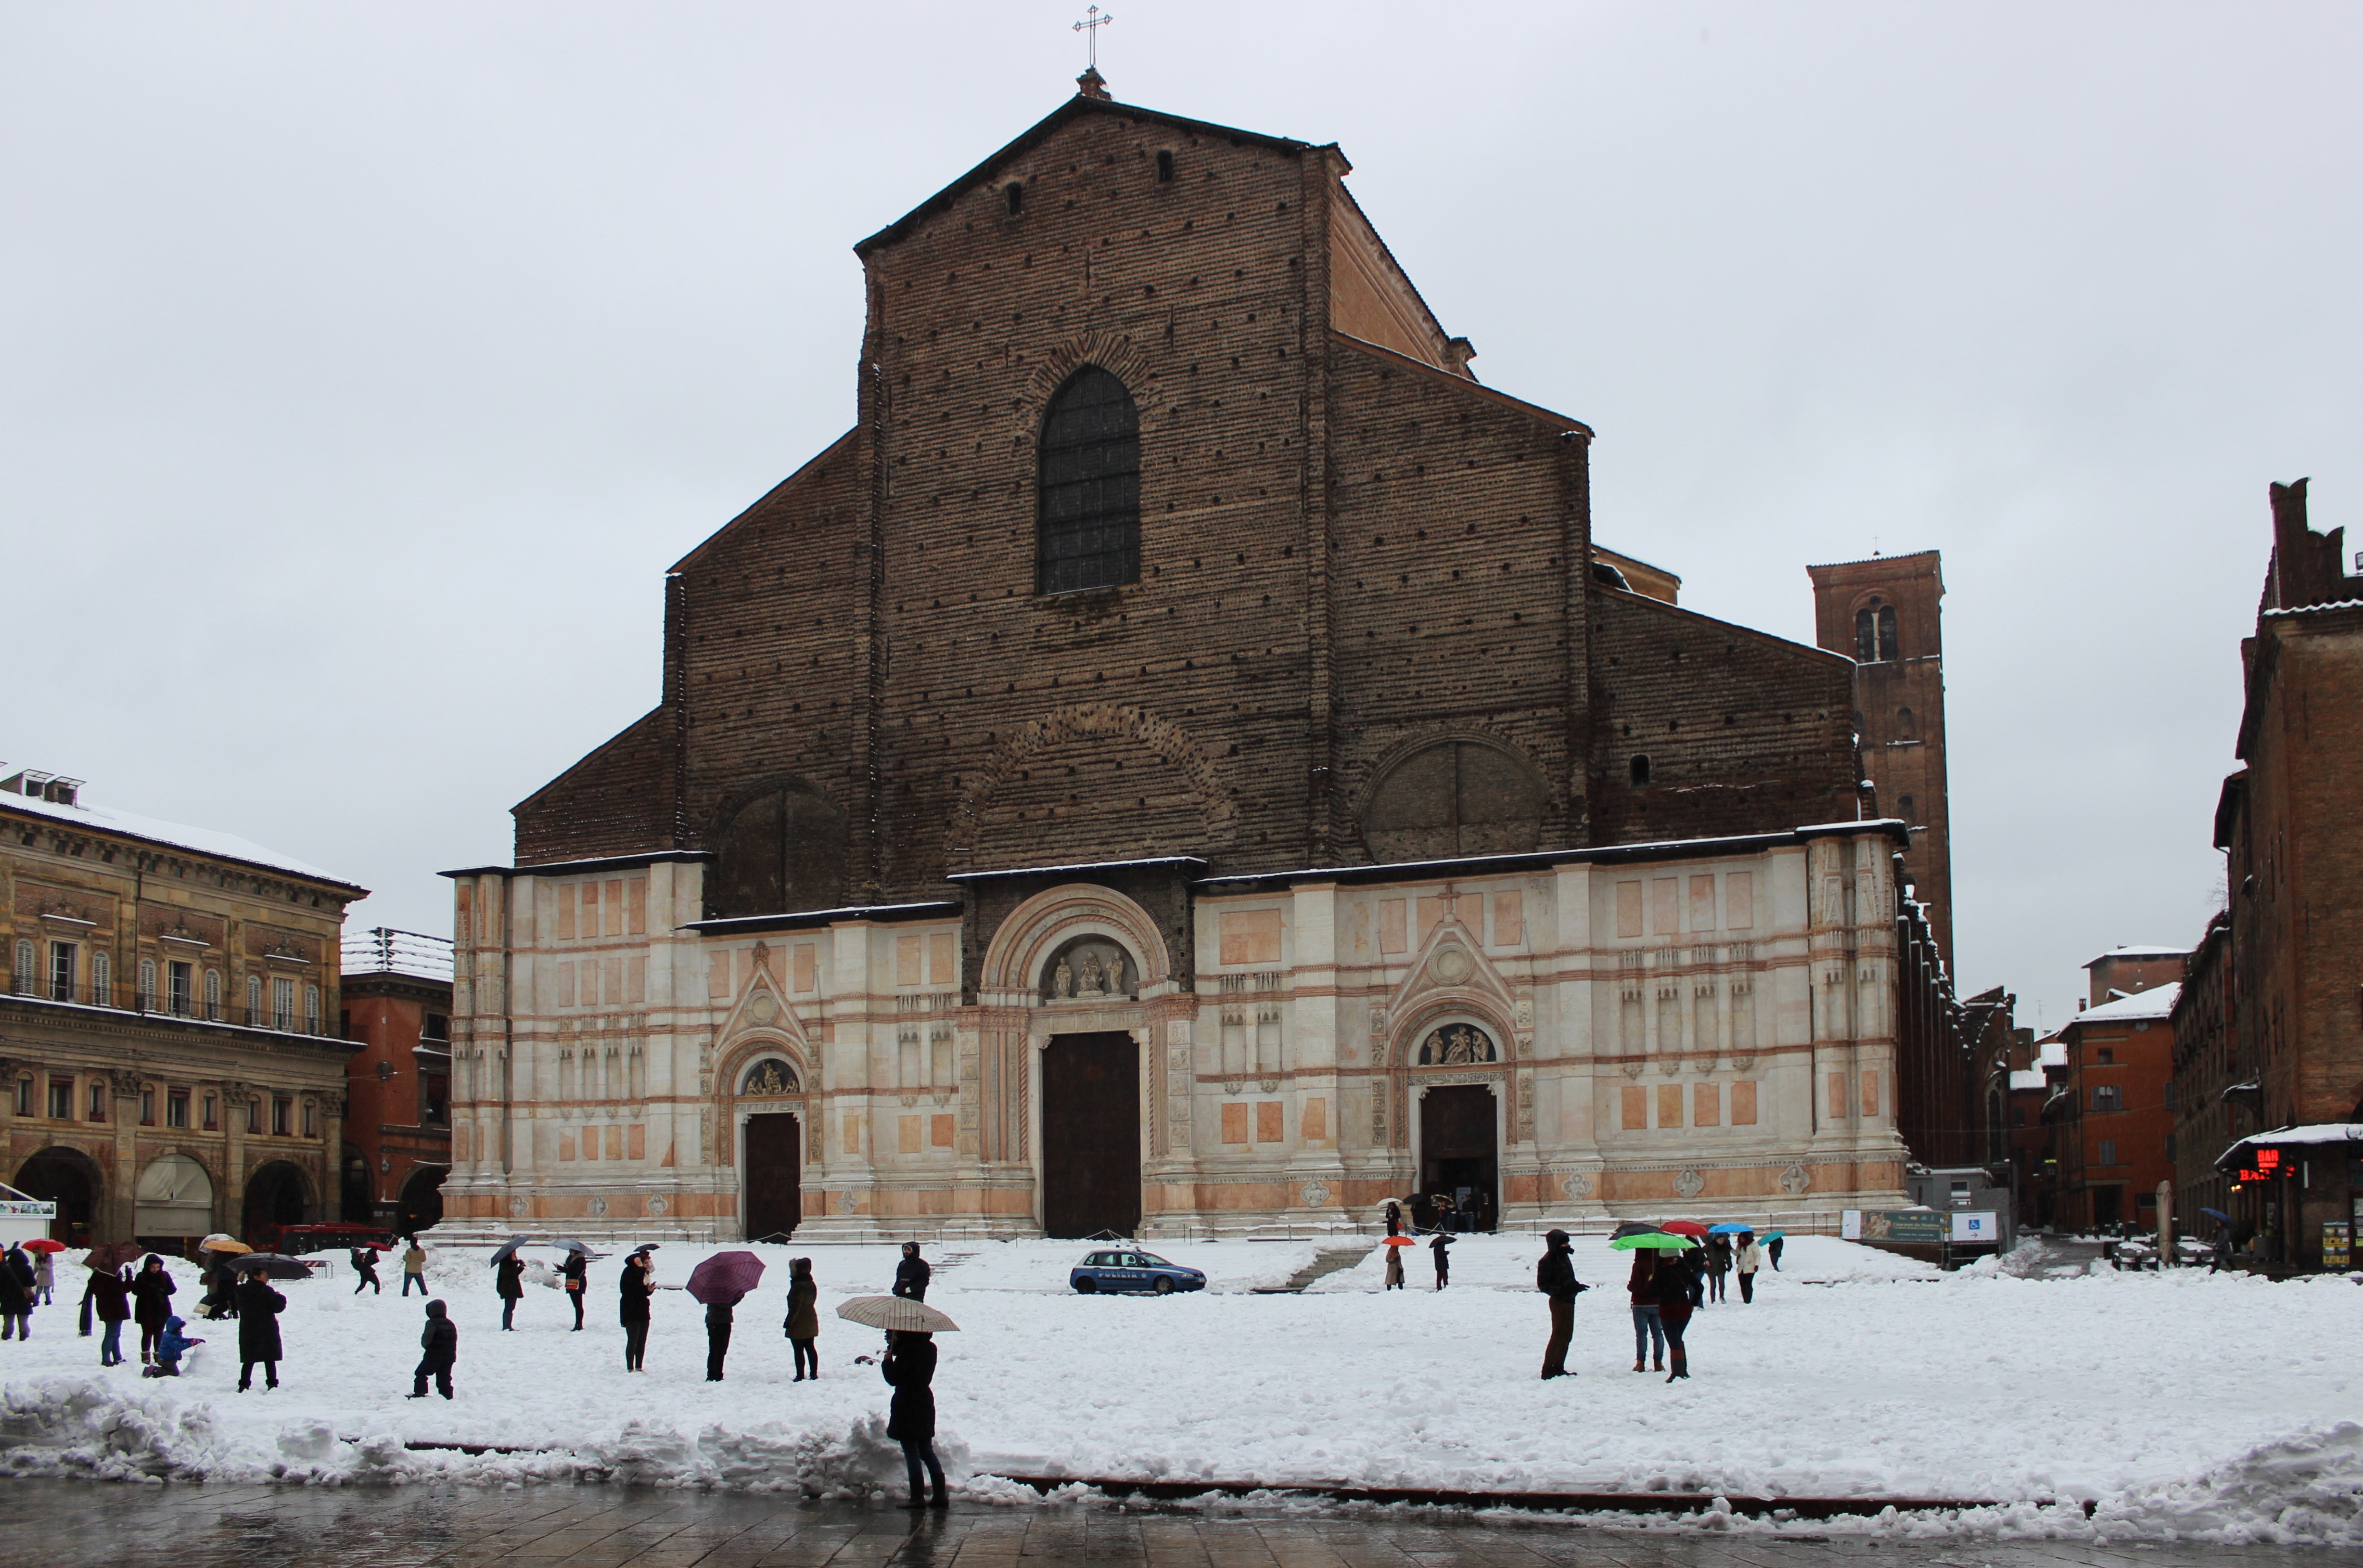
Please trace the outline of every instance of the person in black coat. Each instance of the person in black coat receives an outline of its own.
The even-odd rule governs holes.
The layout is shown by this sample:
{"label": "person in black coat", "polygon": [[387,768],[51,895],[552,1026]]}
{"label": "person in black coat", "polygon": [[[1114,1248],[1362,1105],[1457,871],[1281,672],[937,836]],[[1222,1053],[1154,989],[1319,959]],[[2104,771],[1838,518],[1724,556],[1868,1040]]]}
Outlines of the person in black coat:
{"label": "person in black coat", "polygon": [[239,1280],[232,1262],[227,1256],[216,1263],[208,1275],[209,1292],[203,1315],[213,1321],[238,1317],[236,1302]]}
{"label": "person in black coat", "polygon": [[0,1259],[0,1340],[29,1337],[29,1320],[34,1299],[35,1272],[21,1248],[12,1245]]}
{"label": "person in black coat", "polygon": [[1433,1255],[1437,1291],[1446,1288],[1448,1283],[1449,1262],[1448,1250],[1454,1239],[1448,1231],[1437,1230],[1429,1244]]}
{"label": "person in black coat", "polygon": [[141,1269],[131,1281],[133,1316],[140,1330],[140,1361],[144,1366],[151,1364],[155,1345],[172,1313],[170,1299],[177,1287],[160,1255],[151,1253],[145,1257]]}
{"label": "person in black coat", "polygon": [[115,1270],[93,1269],[84,1299],[88,1308],[94,1309],[102,1327],[101,1366],[112,1366],[125,1360],[120,1349],[121,1324],[130,1318],[130,1281]]}
{"label": "person in black coat", "polygon": [[649,1300],[653,1288],[650,1279],[651,1264],[645,1248],[627,1257],[619,1276],[619,1320],[626,1332],[626,1366],[627,1372],[643,1371],[645,1349],[649,1328]]}
{"label": "person in black coat", "polygon": [[930,1506],[922,1483],[922,1467],[932,1483],[932,1507],[949,1506],[943,1470],[932,1445],[937,1418],[931,1386],[937,1361],[937,1349],[930,1332],[890,1331],[885,1353],[880,1364],[882,1376],[894,1388],[886,1435],[904,1448],[911,1495],[909,1507]]}
{"label": "person in black coat", "polygon": [[709,1345],[706,1381],[723,1382],[725,1364],[733,1329],[735,1302],[708,1302],[705,1315]]}
{"label": "person in black coat", "polygon": [[376,1271],[378,1254],[375,1248],[364,1246],[352,1249],[349,1253],[349,1260],[358,1276],[358,1282],[353,1294],[358,1295],[365,1288],[370,1288],[382,1295],[382,1282]]}
{"label": "person in black coat", "polygon": [[278,1387],[277,1364],[283,1354],[277,1317],[286,1305],[285,1297],[269,1285],[261,1269],[251,1270],[237,1292],[239,1354],[242,1364],[237,1391],[249,1391],[255,1364],[264,1365],[267,1390]]}
{"label": "person in black coat", "polygon": [[931,1266],[921,1257],[919,1244],[907,1241],[902,1247],[902,1259],[898,1264],[892,1290],[894,1297],[918,1301],[924,1301],[931,1276]]}
{"label": "person in black coat", "polygon": [[522,1282],[526,1264],[513,1252],[499,1261],[496,1266],[496,1290],[503,1302],[503,1319],[501,1327],[504,1331],[513,1331],[513,1319],[516,1305],[523,1294]]}
{"label": "person in black coat", "polygon": [[1390,1198],[1383,1208],[1387,1236],[1400,1235],[1403,1218],[1402,1209],[1398,1200]]}
{"label": "person in black coat", "polygon": [[1572,1269],[1570,1239],[1566,1231],[1555,1229],[1546,1233],[1547,1251],[1537,1265],[1537,1288],[1548,1297],[1551,1327],[1540,1376],[1545,1379],[1570,1375],[1564,1362],[1571,1340],[1575,1298],[1586,1286],[1577,1279]]}
{"label": "person in black coat", "polygon": [[1672,1364],[1667,1382],[1689,1378],[1685,1334],[1696,1304],[1695,1281],[1697,1276],[1691,1260],[1696,1257],[1696,1248],[1681,1252],[1660,1253],[1657,1262],[1653,1287]]}
{"label": "person in black coat", "polygon": [[420,1341],[424,1354],[415,1373],[414,1389],[408,1397],[426,1398],[429,1376],[433,1375],[438,1390],[446,1400],[453,1398],[452,1375],[456,1363],[457,1330],[449,1318],[446,1302],[434,1298],[426,1305],[426,1323]]}
{"label": "person in black coat", "polygon": [[1785,1238],[1776,1234],[1769,1239],[1765,1247],[1767,1255],[1776,1271],[1780,1271],[1781,1267],[1781,1261]]}
{"label": "person in black coat", "polygon": [[574,1316],[573,1331],[581,1331],[583,1327],[584,1298],[587,1294],[588,1254],[579,1252],[570,1252],[560,1269],[563,1286],[572,1306]]}

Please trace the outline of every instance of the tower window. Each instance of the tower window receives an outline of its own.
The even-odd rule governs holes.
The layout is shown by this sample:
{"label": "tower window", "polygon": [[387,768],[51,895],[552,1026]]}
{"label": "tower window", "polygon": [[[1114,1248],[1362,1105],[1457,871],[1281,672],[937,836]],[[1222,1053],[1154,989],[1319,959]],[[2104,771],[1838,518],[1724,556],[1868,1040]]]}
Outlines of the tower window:
{"label": "tower window", "polygon": [[1013,217],[1022,213],[1024,193],[1023,182],[1010,182],[1004,188],[1007,214]]}
{"label": "tower window", "polygon": [[1137,406],[1120,380],[1106,370],[1092,365],[1077,372],[1052,397],[1043,425],[1038,465],[1037,591],[1048,595],[1132,583],[1138,579],[1140,445]]}
{"label": "tower window", "polygon": [[1880,605],[1875,602],[1858,611],[1856,621],[1856,661],[1862,663],[1896,660],[1900,657],[1896,614],[1893,605]]}
{"label": "tower window", "polygon": [[1157,180],[1160,182],[1170,182],[1174,177],[1174,161],[1172,152],[1169,149],[1160,149],[1156,156]]}
{"label": "tower window", "polygon": [[1908,824],[1915,817],[1915,803],[1914,796],[1906,794],[1900,797],[1900,814]]}
{"label": "tower window", "polygon": [[1647,755],[1637,754],[1631,757],[1629,766],[1630,780],[1634,787],[1647,787],[1651,781],[1651,760]]}
{"label": "tower window", "polygon": [[1896,738],[1900,741],[1917,741],[1916,719],[1912,709],[1906,706],[1898,709],[1896,718]]}

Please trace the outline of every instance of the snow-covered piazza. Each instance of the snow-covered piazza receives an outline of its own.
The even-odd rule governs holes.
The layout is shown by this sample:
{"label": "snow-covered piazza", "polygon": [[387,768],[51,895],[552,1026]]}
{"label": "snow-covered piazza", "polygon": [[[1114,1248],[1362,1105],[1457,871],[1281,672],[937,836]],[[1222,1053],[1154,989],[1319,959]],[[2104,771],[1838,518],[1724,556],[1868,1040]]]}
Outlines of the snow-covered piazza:
{"label": "snow-covered piazza", "polygon": [[[2143,1274],[2040,1264],[2041,1248],[1952,1274],[1833,1238],[1796,1237],[1750,1303],[1712,1304],[1692,1320],[1692,1380],[1635,1374],[1624,1254],[1595,1237],[1574,1242],[1580,1296],[1569,1379],[1537,1378],[1548,1316],[1533,1284],[1538,1238],[1502,1233],[1458,1242],[1449,1288],[1437,1292],[1420,1252],[1403,1291],[1383,1291],[1378,1253],[1294,1294],[1263,1294],[1314,1261],[1315,1243],[1230,1241],[1168,1245],[1159,1254],[1208,1275],[1203,1294],[1079,1296],[1067,1285],[1077,1242],[979,1242],[941,1249],[928,1298],[961,1325],[938,1338],[939,1447],[963,1506],[1035,1503],[1008,1475],[1547,1493],[1666,1490],[1708,1496],[1943,1498],[1991,1505],[1941,1512],[1806,1521],[1709,1513],[1619,1519],[1636,1528],[2362,1544],[2363,1439],[2346,1344],[2359,1299],[2343,1277],[2280,1284],[2194,1269]],[[35,1313],[30,1342],[4,1345],[6,1463],[17,1474],[310,1484],[608,1481],[844,1496],[899,1495],[901,1454],[882,1434],[889,1390],[869,1364],[881,1338],[833,1314],[846,1297],[884,1291],[899,1255],[893,1246],[762,1247],[764,1284],[739,1307],[724,1382],[706,1382],[704,1313],[680,1290],[659,1288],[644,1375],[624,1371],[614,1257],[594,1264],[583,1331],[540,1265],[505,1334],[484,1251],[436,1251],[427,1278],[460,1328],[455,1399],[407,1399],[425,1312],[389,1259],[384,1294],[360,1294],[341,1255],[309,1280],[285,1282],[280,1388],[237,1393],[236,1322],[189,1321],[204,1338],[177,1381],[142,1379],[137,1358],[102,1371],[97,1339],[76,1334],[72,1292]],[[813,1256],[821,1296],[820,1379],[794,1384],[782,1326],[790,1256]],[[703,1253],[662,1248],[657,1283],[679,1286]],[[195,1269],[172,1264],[183,1311],[202,1294]]]}

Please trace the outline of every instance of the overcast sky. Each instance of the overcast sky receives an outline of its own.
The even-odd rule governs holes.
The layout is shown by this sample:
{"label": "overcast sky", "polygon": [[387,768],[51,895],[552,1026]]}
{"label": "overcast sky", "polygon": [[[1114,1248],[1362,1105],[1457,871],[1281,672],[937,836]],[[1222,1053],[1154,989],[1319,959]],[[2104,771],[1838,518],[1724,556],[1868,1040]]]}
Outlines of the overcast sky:
{"label": "overcast sky", "polygon": [[[656,700],[662,569],[850,425],[863,298],[851,247],[1059,104],[1082,61],[1073,4],[141,6],[0,0],[0,554],[7,652],[0,759],[87,778],[91,801],[240,833],[377,889],[357,922],[449,932],[448,867],[508,859],[511,806]],[[1681,573],[1687,606],[1810,641],[1809,562],[1936,547],[1943,553],[1960,983],[2018,991],[2023,1022],[2059,1023],[2107,945],[2196,939],[2222,880],[2209,821],[2239,710],[2238,656],[2267,558],[2267,482],[2313,474],[2316,525],[2363,524],[2360,10],[2333,6],[1583,4],[1511,7],[1114,0],[1102,65],[1122,100],[1346,149],[1353,190],[1486,382],[1592,424],[1596,536]]]}

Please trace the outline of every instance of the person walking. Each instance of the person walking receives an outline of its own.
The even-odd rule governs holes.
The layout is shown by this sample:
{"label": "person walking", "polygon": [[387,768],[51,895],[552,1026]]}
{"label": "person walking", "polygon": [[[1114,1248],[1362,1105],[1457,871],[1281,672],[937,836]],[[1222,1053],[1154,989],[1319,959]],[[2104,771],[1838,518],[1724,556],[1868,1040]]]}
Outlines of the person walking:
{"label": "person walking", "polygon": [[949,1507],[944,1474],[933,1446],[937,1413],[931,1386],[938,1352],[931,1333],[917,1331],[889,1331],[887,1350],[880,1364],[882,1376],[893,1388],[886,1435],[903,1447],[911,1495],[907,1507],[916,1509],[931,1503],[922,1485],[922,1468],[932,1484],[932,1507]]}
{"label": "person walking", "polygon": [[897,1266],[892,1291],[893,1297],[924,1302],[932,1274],[930,1266],[921,1256],[919,1243],[906,1241],[902,1247],[902,1257]]}
{"label": "person walking", "polygon": [[1685,1253],[1659,1258],[1653,1285],[1659,1317],[1670,1353],[1671,1366],[1667,1382],[1688,1378],[1685,1332],[1694,1309],[1694,1270],[1684,1262]]}
{"label": "person walking", "polygon": [[1703,1264],[1705,1271],[1706,1298],[1701,1304],[1725,1301],[1726,1297],[1725,1281],[1732,1261],[1728,1242],[1724,1236],[1710,1236],[1703,1250]]}
{"label": "person walking", "polygon": [[237,1295],[239,1280],[230,1258],[225,1255],[216,1263],[209,1275],[210,1294],[207,1298],[205,1315],[211,1320],[238,1318]]}
{"label": "person walking", "polygon": [[180,1375],[180,1363],[192,1348],[206,1342],[201,1338],[194,1339],[185,1336],[185,1322],[181,1317],[169,1317],[159,1337],[152,1364],[143,1368],[142,1375],[149,1377],[175,1377]]}
{"label": "person walking", "polygon": [[249,1391],[254,1367],[259,1363],[264,1367],[266,1391],[278,1387],[277,1365],[283,1353],[277,1317],[286,1306],[285,1297],[270,1286],[261,1266],[250,1270],[237,1292],[239,1350],[241,1367],[237,1391]]}
{"label": "person walking", "polygon": [[414,1374],[414,1388],[407,1397],[423,1399],[427,1395],[430,1375],[435,1382],[437,1390],[446,1401],[453,1398],[452,1375],[456,1365],[457,1327],[449,1318],[447,1304],[441,1299],[429,1299],[425,1308],[426,1320],[420,1342],[424,1354]]}
{"label": "person walking", "polygon": [[512,1252],[497,1262],[496,1270],[496,1290],[503,1302],[502,1331],[513,1331],[514,1312],[523,1294],[522,1282],[526,1265],[516,1253]]}
{"label": "person walking", "polygon": [[120,1347],[122,1324],[131,1317],[131,1283],[116,1270],[94,1269],[87,1296],[102,1329],[101,1366],[113,1366],[125,1359]]}
{"label": "person walking", "polygon": [[1391,1237],[1400,1234],[1403,1215],[1402,1207],[1398,1199],[1391,1198],[1385,1203],[1383,1213],[1386,1228],[1386,1234]]}
{"label": "person walking", "polygon": [[1743,1304],[1751,1304],[1756,1276],[1762,1267],[1764,1251],[1758,1243],[1752,1231],[1740,1234],[1736,1270]]}
{"label": "person walking", "polygon": [[706,1382],[724,1382],[724,1367],[734,1325],[735,1303],[716,1301],[706,1303],[705,1319],[708,1345]]}
{"label": "person walking", "polygon": [[140,1330],[140,1362],[144,1367],[151,1363],[155,1345],[172,1314],[169,1301],[177,1285],[157,1253],[149,1253],[130,1286],[134,1305],[132,1313]]}
{"label": "person walking", "polygon": [[29,1338],[29,1321],[36,1286],[36,1274],[21,1248],[12,1244],[0,1258],[0,1341]]}
{"label": "person walking", "polygon": [[402,1294],[406,1299],[414,1284],[417,1286],[419,1294],[424,1297],[427,1293],[423,1274],[427,1255],[414,1235],[402,1257],[405,1274]]}
{"label": "person walking", "polygon": [[1453,1235],[1448,1231],[1439,1229],[1430,1242],[1436,1281],[1435,1288],[1439,1291],[1447,1287],[1448,1283],[1449,1263],[1448,1249],[1453,1242]]}
{"label": "person walking", "polygon": [[1408,1249],[1403,1246],[1388,1245],[1384,1248],[1386,1254],[1384,1264],[1383,1289],[1393,1290],[1404,1288],[1405,1282],[1403,1254]]}
{"label": "person walking", "polygon": [[1636,1361],[1633,1370],[1637,1374],[1648,1369],[1644,1364],[1653,1353],[1656,1371],[1665,1371],[1666,1336],[1658,1303],[1656,1273],[1659,1264],[1659,1253],[1649,1249],[1636,1249],[1628,1276],[1627,1286],[1636,1339]]}
{"label": "person walking", "polygon": [[574,1320],[571,1331],[581,1331],[583,1327],[583,1317],[587,1285],[588,1253],[582,1252],[570,1252],[560,1269],[564,1289],[573,1309]]}
{"label": "person walking", "polygon": [[378,1253],[374,1247],[361,1246],[350,1250],[349,1260],[358,1276],[358,1281],[353,1294],[357,1296],[365,1288],[371,1288],[382,1296],[382,1282],[376,1271]]}
{"label": "person walking", "polygon": [[1576,1278],[1572,1268],[1570,1239],[1566,1231],[1555,1229],[1546,1233],[1547,1251],[1537,1266],[1537,1288],[1548,1297],[1550,1329],[1540,1375],[1544,1380],[1570,1375],[1564,1361],[1571,1340],[1576,1297],[1588,1287]]}
{"label": "person walking", "polygon": [[34,1304],[46,1306],[53,1304],[54,1272],[54,1253],[42,1251],[33,1258]]}
{"label": "person walking", "polygon": [[1780,1234],[1774,1234],[1766,1245],[1766,1253],[1775,1271],[1780,1271],[1781,1267],[1781,1261],[1785,1238]]}
{"label": "person walking", "polygon": [[649,1301],[653,1287],[650,1276],[651,1264],[645,1247],[628,1255],[619,1275],[619,1319],[626,1334],[625,1356],[627,1372],[644,1371],[644,1357],[650,1320]]}
{"label": "person walking", "polygon": [[817,1310],[817,1289],[810,1257],[791,1259],[791,1277],[787,1298],[787,1314],[782,1329],[791,1344],[796,1371],[793,1382],[817,1378],[817,1359],[815,1342],[820,1325]]}

